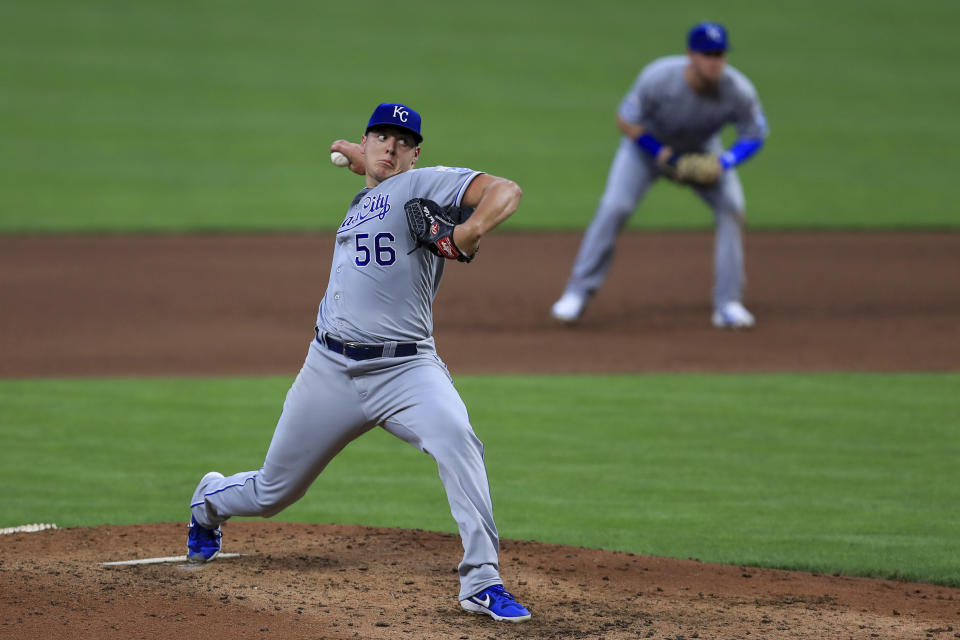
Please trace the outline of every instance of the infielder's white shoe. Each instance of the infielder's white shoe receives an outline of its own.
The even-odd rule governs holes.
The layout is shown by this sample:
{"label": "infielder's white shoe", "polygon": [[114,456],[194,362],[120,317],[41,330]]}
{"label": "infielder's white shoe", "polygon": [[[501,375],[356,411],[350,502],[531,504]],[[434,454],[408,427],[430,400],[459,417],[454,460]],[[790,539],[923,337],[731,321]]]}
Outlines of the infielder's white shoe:
{"label": "infielder's white shoe", "polygon": [[562,323],[569,324],[575,323],[579,318],[585,308],[587,300],[587,296],[572,292],[565,292],[562,296],[551,308],[551,316],[556,320]]}
{"label": "infielder's white shoe", "polygon": [[749,328],[755,326],[755,317],[739,302],[734,301],[727,303],[713,313],[712,318],[712,324],[718,328]]}

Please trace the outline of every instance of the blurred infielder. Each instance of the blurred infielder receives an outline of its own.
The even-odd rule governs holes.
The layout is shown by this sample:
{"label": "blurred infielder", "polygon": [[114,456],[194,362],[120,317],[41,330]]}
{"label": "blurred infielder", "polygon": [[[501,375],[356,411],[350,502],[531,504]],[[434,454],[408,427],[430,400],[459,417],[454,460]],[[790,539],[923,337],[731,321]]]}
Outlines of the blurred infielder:
{"label": "blurred infielder", "polygon": [[[716,224],[714,254],[713,325],[722,328],[740,328],[754,326],[754,317],[742,304],[745,281],[742,233],[746,202],[735,167],[760,150],[769,131],[755,88],[742,73],[727,65],[728,34],[720,23],[703,22],[689,30],[687,55],[658,58],[643,69],[619,106],[616,125],[623,134],[609,173],[606,187],[594,217],[586,231],[564,293],[551,309],[552,318],[565,323],[577,322],[591,297],[604,281],[612,263],[617,236],[653,182],[662,175],[689,186],[712,208]],[[719,134],[726,124],[734,124],[738,135],[736,142],[724,152]]]}
{"label": "blurred infielder", "polygon": [[225,477],[216,471],[204,475],[192,496],[187,558],[198,563],[214,559],[221,547],[220,525],[232,516],[272,516],[302,497],[329,462],[349,443],[376,425],[434,457],[465,551],[459,567],[461,607],[469,611],[513,622],[528,620],[531,614],[503,588],[498,563],[499,539],[494,520],[482,444],[472,429],[468,414],[444,363],[437,355],[432,334],[432,306],[447,259],[471,262],[481,237],[509,217],[517,208],[522,194],[515,182],[469,169],[438,167],[414,169],[422,140],[420,115],[403,104],[381,104],[375,108],[359,145],[338,139],[330,149],[345,154],[351,170],[366,177],[366,187],[352,199],[337,234],[327,289],[319,307],[315,331],[304,364],[289,391],[262,468]]}

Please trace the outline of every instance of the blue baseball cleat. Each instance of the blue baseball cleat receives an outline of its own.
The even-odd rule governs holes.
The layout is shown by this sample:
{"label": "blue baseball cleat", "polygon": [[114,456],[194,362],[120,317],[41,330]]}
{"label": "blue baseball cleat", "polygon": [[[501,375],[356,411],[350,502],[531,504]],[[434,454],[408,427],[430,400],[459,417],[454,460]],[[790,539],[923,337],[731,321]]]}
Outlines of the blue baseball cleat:
{"label": "blue baseball cleat", "polygon": [[502,585],[494,585],[470,597],[460,601],[461,607],[467,611],[475,613],[488,615],[497,621],[522,622],[530,619],[531,615],[529,611],[515,600],[512,594],[506,591]]}
{"label": "blue baseball cleat", "polygon": [[195,563],[204,563],[212,560],[220,553],[222,533],[220,528],[210,529],[200,526],[192,515],[188,533],[187,556],[188,561]]}

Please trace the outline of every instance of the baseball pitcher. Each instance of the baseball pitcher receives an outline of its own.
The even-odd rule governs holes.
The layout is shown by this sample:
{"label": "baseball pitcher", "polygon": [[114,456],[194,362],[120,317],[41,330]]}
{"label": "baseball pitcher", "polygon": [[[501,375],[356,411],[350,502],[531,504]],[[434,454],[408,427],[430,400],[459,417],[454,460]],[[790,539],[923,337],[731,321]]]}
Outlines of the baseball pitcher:
{"label": "baseball pitcher", "polygon": [[[617,127],[623,134],[608,176],[606,187],[594,217],[586,231],[564,293],[551,309],[551,317],[563,323],[574,323],[580,318],[589,300],[604,281],[612,263],[617,236],[653,182],[661,175],[689,187],[713,210],[715,222],[713,307],[712,324],[719,328],[744,328],[754,326],[755,318],[742,304],[745,282],[742,230],[745,214],[745,197],[735,167],[760,150],[769,131],[755,88],[744,74],[726,64],[729,36],[721,24],[706,22],[695,25],[688,34],[686,55],[660,58],[644,68],[622,101],[617,112]],[[736,128],[738,139],[727,151],[722,148],[721,130],[730,123]]]}
{"label": "baseball pitcher", "polygon": [[212,560],[221,549],[221,524],[233,516],[272,516],[302,497],[324,468],[347,444],[377,425],[434,458],[465,550],[461,563],[459,601],[465,610],[516,623],[530,619],[530,613],[503,587],[498,564],[499,539],[492,511],[483,445],[472,429],[467,411],[436,348],[432,334],[432,306],[447,260],[470,262],[476,255],[481,238],[517,210],[522,193],[515,182],[470,169],[442,167],[415,169],[422,140],[420,115],[404,104],[387,103],[376,106],[359,144],[338,140],[331,146],[334,162],[365,176],[367,185],[351,200],[338,230],[326,292],[320,303],[314,331],[304,365],[289,390],[262,468],[225,477],[216,471],[202,477],[192,497],[187,558],[198,563]]}

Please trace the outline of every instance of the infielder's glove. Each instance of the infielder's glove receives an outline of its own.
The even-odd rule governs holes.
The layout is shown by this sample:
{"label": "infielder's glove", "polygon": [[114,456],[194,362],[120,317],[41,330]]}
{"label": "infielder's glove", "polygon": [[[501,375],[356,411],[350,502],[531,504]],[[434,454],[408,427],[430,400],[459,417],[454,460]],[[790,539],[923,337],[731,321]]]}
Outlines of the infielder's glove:
{"label": "infielder's glove", "polygon": [[673,157],[666,163],[660,166],[661,172],[678,182],[706,186],[715,184],[723,171],[717,155],[710,153],[686,153]]}
{"label": "infielder's glove", "polygon": [[411,232],[418,245],[423,245],[432,253],[441,257],[469,263],[475,257],[465,255],[456,245],[453,238],[453,232],[456,224],[470,215],[458,210],[453,213],[459,220],[451,219],[450,213],[446,211],[438,204],[432,200],[421,198],[415,198],[406,202],[404,207]]}

